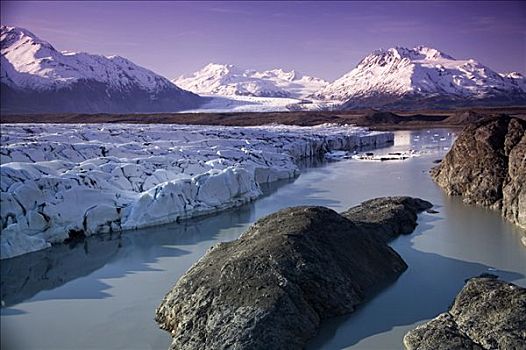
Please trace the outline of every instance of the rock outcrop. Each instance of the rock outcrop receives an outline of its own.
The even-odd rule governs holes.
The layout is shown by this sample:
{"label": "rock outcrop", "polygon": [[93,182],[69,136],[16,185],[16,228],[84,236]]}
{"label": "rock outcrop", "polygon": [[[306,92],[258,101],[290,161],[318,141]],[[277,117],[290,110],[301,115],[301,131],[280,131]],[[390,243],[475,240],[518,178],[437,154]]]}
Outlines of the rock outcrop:
{"label": "rock outcrop", "polygon": [[[165,297],[156,312],[156,320],[161,328],[171,333],[173,338],[171,349],[301,349],[309,338],[316,333],[321,320],[351,312],[372,292],[397,278],[407,267],[399,255],[387,245],[384,237],[393,237],[394,234],[375,235],[375,230],[381,227],[396,232],[406,232],[416,225],[416,212],[432,207],[430,203],[406,197],[371,200],[341,215],[325,207],[298,207],[284,209],[259,220],[237,240],[216,245],[185,274]],[[404,214],[400,221],[396,213]],[[379,209],[377,213],[366,212]]]}
{"label": "rock outcrop", "polygon": [[431,208],[431,203],[417,198],[405,197],[392,197],[388,198],[378,198],[366,201],[355,207],[354,206],[341,214],[346,217],[358,226],[368,232],[377,236],[382,240],[386,242],[399,236],[399,235],[412,233],[417,225],[417,214],[423,210]]}
{"label": "rock outcrop", "polygon": [[466,127],[440,165],[432,169],[431,174],[434,180],[450,195],[462,195],[466,203],[481,205],[495,209],[501,209],[503,216],[522,227],[526,229],[526,163],[526,120],[505,116],[487,118]]}
{"label": "rock outcrop", "polygon": [[422,350],[491,349],[526,349],[526,289],[513,284],[504,282],[492,277],[477,277],[469,280],[457,297],[449,311],[418,327],[406,334],[403,341],[406,349],[411,350],[415,349]]}

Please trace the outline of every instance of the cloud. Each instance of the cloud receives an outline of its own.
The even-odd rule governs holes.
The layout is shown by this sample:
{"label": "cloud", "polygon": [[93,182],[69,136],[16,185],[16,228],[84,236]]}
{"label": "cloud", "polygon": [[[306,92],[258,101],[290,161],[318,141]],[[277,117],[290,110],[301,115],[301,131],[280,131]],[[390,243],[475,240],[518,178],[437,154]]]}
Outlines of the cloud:
{"label": "cloud", "polygon": [[224,14],[232,14],[249,15],[253,14],[253,12],[237,8],[225,7],[207,7],[205,10],[209,12],[219,13]]}
{"label": "cloud", "polygon": [[368,25],[367,30],[372,33],[414,33],[428,28],[427,24],[418,19],[404,20],[384,19],[380,19],[374,23]]}
{"label": "cloud", "polygon": [[462,33],[480,33],[489,32],[493,33],[522,34],[526,34],[526,27],[522,22],[515,22],[510,19],[503,20],[496,17],[490,16],[475,16],[465,22],[462,29]]}

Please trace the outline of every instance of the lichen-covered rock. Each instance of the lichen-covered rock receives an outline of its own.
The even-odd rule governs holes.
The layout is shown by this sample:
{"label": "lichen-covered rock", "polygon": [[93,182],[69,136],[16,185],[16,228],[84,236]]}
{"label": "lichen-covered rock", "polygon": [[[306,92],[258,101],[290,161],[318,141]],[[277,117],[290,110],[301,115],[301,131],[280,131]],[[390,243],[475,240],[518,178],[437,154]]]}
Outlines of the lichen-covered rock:
{"label": "lichen-covered rock", "polygon": [[465,128],[441,163],[431,171],[432,178],[450,195],[461,195],[466,203],[481,205],[495,209],[501,209],[503,214],[506,218],[526,229],[526,121],[506,116],[485,119],[470,125]]}
{"label": "lichen-covered rock", "polygon": [[453,305],[449,311],[407,333],[403,341],[407,350],[417,350],[492,349],[526,349],[526,289],[507,282],[500,281],[493,277],[477,277],[469,280],[456,298]]}
{"label": "lichen-covered rock", "polygon": [[[416,220],[415,212],[431,204],[406,198],[387,198],[363,204],[369,209],[361,210],[357,208],[341,215],[325,207],[299,207],[284,209],[259,220],[237,240],[216,245],[185,274],[165,297],[156,312],[156,321],[173,336],[171,349],[300,349],[316,333],[321,320],[351,312],[374,290],[392,281],[408,267],[400,257],[384,240],[374,233],[382,225],[397,232],[406,232],[406,227],[414,227],[415,222],[408,224],[405,218]],[[411,212],[401,220],[392,213]],[[384,208],[375,214],[364,211]],[[358,221],[353,221],[353,211],[357,213]]]}

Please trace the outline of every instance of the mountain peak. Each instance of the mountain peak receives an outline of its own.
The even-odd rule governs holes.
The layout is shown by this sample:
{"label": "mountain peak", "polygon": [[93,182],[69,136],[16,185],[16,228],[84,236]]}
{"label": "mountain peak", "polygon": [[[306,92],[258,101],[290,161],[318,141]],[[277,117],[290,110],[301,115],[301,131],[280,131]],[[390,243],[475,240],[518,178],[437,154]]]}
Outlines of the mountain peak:
{"label": "mountain peak", "polygon": [[35,51],[43,47],[52,51],[56,51],[52,45],[48,42],[41,39],[37,36],[25,28],[13,26],[2,25],[0,29],[0,39],[1,51],[3,55],[8,49],[16,44],[20,45],[24,45],[30,44],[35,47],[32,49]]}
{"label": "mountain peak", "polygon": [[419,96],[420,99],[440,96],[457,99],[458,101],[499,96],[504,99],[508,96],[526,96],[523,87],[523,79],[514,75],[500,75],[489,68],[472,59],[464,60],[458,60],[434,48],[425,46],[417,46],[413,48],[396,47],[374,51],[363,59],[354,69],[314,95],[320,99],[344,101],[348,100],[361,101],[368,100],[373,104],[380,104],[399,99],[403,96]]}
{"label": "mountain peak", "polygon": [[173,81],[177,85],[194,92],[207,95],[217,95],[230,96],[234,95],[264,97],[290,97],[303,98],[313,93],[328,84],[321,79],[303,75],[294,70],[286,71],[281,68],[275,68],[270,70],[258,71],[251,69],[244,70],[229,64],[223,64],[211,63],[191,75],[183,76]]}
{"label": "mountain peak", "polygon": [[55,89],[68,86],[82,80],[90,80],[108,84],[115,88],[123,88],[131,86],[137,86],[149,91],[157,91],[173,84],[168,80],[144,68],[138,66],[122,56],[104,56],[85,53],[67,52],[59,52],[50,44],[23,28],[17,27],[1,26],[2,82],[11,86],[41,90]]}
{"label": "mountain peak", "polygon": [[524,79],[524,77],[521,73],[514,71],[510,72],[502,73],[500,75],[507,78],[520,79]]}
{"label": "mountain peak", "polygon": [[400,61],[404,59],[411,61],[418,60],[438,60],[442,59],[449,60],[454,60],[454,58],[434,48],[421,45],[413,48],[409,48],[398,46],[387,49],[381,49],[373,51],[372,53],[364,58],[361,63],[369,64],[371,62],[377,63],[378,62],[387,62]]}
{"label": "mountain peak", "polygon": [[213,63],[211,62],[204,67],[203,70],[213,70],[228,69],[232,69],[237,67],[231,64]]}
{"label": "mountain peak", "polygon": [[425,59],[440,59],[438,58],[454,60],[454,58],[434,48],[429,47],[421,45],[420,45],[413,48],[412,51],[416,52],[421,55],[425,56]]}
{"label": "mountain peak", "polygon": [[[24,28],[1,25],[1,68],[0,81],[2,85],[2,110],[20,111],[24,110],[49,111],[123,111],[135,107],[136,110],[159,111],[170,111],[182,108],[185,104],[193,107],[201,100],[196,96],[179,88],[167,79],[120,56],[105,56],[71,52],[59,52],[50,44]],[[48,97],[42,99],[42,94]]]}
{"label": "mountain peak", "polygon": [[6,35],[19,37],[24,36],[29,37],[33,39],[41,41],[37,36],[25,28],[13,26],[1,25],[0,30],[2,36]]}

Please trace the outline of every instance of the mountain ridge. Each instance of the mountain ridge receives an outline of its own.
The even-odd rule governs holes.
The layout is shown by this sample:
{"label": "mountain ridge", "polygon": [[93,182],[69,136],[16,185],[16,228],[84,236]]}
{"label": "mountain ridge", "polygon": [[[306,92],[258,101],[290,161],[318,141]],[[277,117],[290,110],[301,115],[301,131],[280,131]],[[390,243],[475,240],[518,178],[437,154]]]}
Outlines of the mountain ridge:
{"label": "mountain ridge", "polygon": [[233,96],[276,97],[301,98],[308,96],[328,84],[325,80],[300,73],[294,70],[287,72],[280,68],[276,68],[263,71],[259,71],[252,69],[243,69],[231,64],[223,64],[211,63],[190,75],[184,75],[171,81],[176,84],[190,91],[200,94],[210,95]]}
{"label": "mountain ridge", "polygon": [[499,73],[473,59],[457,59],[434,48],[423,46],[411,48],[398,47],[376,50],[362,59],[352,70],[330,83],[322,79],[300,73],[294,70],[288,71],[278,68],[261,71],[240,68],[234,65],[212,63],[189,75],[184,75],[171,81],[120,56],[105,56],[79,52],[58,51],[48,42],[39,38],[27,29],[1,25],[1,68],[0,73],[2,113],[135,113],[193,111],[206,111],[213,107],[228,111],[238,109],[258,111],[264,110],[357,109],[369,108],[407,110],[427,108],[442,109],[461,107],[526,105],[526,80],[519,72]]}
{"label": "mountain ridge", "polygon": [[1,68],[0,81],[2,85],[1,99],[3,112],[85,112],[89,113],[108,112],[152,112],[175,111],[197,106],[206,100],[178,87],[167,79],[120,56],[106,56],[72,52],[59,52],[50,44],[26,29],[1,25]]}
{"label": "mountain ridge", "polygon": [[472,59],[458,60],[436,49],[423,46],[418,46],[411,49],[399,47],[374,51],[359,62],[356,67],[312,96],[321,100],[338,100],[343,102],[342,109],[354,108],[381,107],[400,108],[405,104],[410,107],[417,104],[421,107],[433,106],[437,107],[519,103],[526,104],[526,92],[524,88],[524,78],[519,73],[500,74]]}

